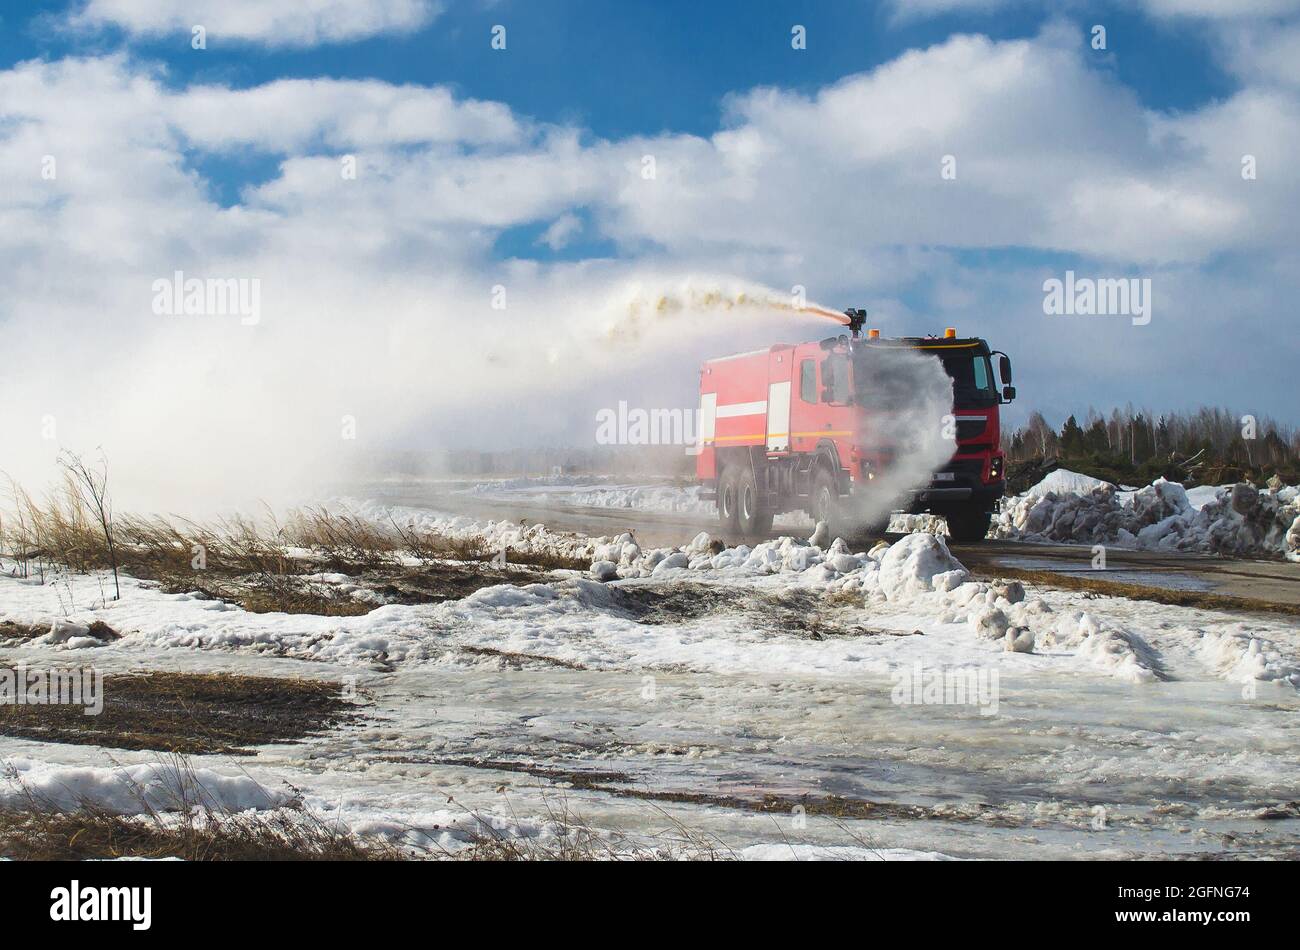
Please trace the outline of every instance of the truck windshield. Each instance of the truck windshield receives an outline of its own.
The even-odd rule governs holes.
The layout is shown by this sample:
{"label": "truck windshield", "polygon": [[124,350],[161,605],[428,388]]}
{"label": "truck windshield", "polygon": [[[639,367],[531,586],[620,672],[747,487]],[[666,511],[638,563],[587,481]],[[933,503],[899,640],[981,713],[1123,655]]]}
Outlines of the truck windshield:
{"label": "truck windshield", "polygon": [[[856,350],[854,362],[854,379],[859,405],[884,409],[905,407],[913,397],[915,372],[907,361],[890,360],[886,356],[896,348],[866,346]],[[969,349],[955,353],[922,346],[916,349],[928,357],[937,357],[952,382],[954,406],[968,408],[986,408],[997,403],[998,398],[988,357]]]}
{"label": "truck windshield", "polygon": [[980,354],[962,354],[958,355],[942,355],[941,359],[945,370],[953,381],[954,397],[959,404],[975,405],[996,400],[997,394],[992,382],[992,377],[988,358]]}

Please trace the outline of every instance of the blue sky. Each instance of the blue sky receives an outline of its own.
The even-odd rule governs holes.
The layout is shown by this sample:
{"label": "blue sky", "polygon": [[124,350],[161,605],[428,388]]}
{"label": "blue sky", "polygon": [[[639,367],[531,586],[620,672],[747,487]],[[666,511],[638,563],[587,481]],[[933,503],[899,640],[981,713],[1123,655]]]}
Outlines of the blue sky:
{"label": "blue sky", "polygon": [[[825,325],[756,318],[726,324],[694,301],[788,299],[796,286],[830,307],[866,306],[887,334],[927,333],[955,323],[1013,354],[1021,396],[1009,418],[1040,407],[1055,424],[1090,405],[1186,408],[1209,402],[1296,424],[1294,301],[1300,293],[1294,209],[1300,202],[1300,19],[1297,0],[1152,0],[1095,4],[992,0],[599,3],[591,0],[233,0],[78,1],[6,6],[0,37],[0,159],[13,186],[3,205],[9,238],[0,266],[12,292],[0,307],[19,365],[39,366],[56,352],[79,362],[88,394],[31,379],[31,413],[53,403],[91,440],[143,405],[149,389],[247,372],[245,414],[274,416],[280,438],[317,410],[300,391],[271,381],[306,358],[321,366],[371,360],[355,386],[315,401],[366,406],[390,443],[414,431],[445,434],[467,399],[516,437],[563,438],[564,420],[588,412],[552,406],[580,389],[600,406],[625,398],[689,405],[697,362],[722,348],[817,336]],[[183,335],[140,309],[140,287],[176,270],[262,279],[267,313],[251,336],[197,324]],[[1087,277],[1150,279],[1155,317],[1140,327],[1123,316],[1054,317],[1043,314],[1044,282],[1070,270]],[[93,380],[124,339],[139,391],[129,405],[104,404]],[[448,352],[465,378],[442,387],[410,353]],[[509,334],[486,302],[496,286],[509,289]],[[191,48],[191,24],[205,24],[207,49]],[[646,314],[658,312],[695,315],[661,327]],[[790,48],[794,24],[807,28],[807,50]],[[495,24],[507,28],[507,50],[490,47]],[[1090,47],[1092,25],[1106,27],[1106,49]],[[39,175],[44,160],[58,160],[58,176]]]}

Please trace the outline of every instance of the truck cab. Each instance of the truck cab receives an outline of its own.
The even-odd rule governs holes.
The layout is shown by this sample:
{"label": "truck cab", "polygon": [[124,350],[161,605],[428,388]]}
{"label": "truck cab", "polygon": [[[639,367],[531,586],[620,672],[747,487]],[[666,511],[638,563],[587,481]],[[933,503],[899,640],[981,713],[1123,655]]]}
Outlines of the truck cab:
{"label": "truck cab", "polygon": [[945,516],[953,540],[970,542],[984,539],[995,507],[1005,491],[1005,458],[1000,449],[1000,405],[1015,398],[1009,356],[991,349],[983,338],[958,338],[954,328],[947,329],[943,337],[920,337],[885,339],[869,334],[866,339],[853,341],[852,350],[859,365],[874,347],[902,347],[938,356],[953,386],[953,409],[950,424],[957,448],[948,463],[934,472],[929,484],[910,491],[903,509],[911,513],[928,512]]}

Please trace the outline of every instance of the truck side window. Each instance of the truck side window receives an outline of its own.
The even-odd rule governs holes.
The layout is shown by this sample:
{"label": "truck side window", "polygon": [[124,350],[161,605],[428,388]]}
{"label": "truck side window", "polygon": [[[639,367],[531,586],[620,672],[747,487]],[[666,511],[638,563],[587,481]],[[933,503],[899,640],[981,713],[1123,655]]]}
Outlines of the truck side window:
{"label": "truck side window", "polygon": [[842,354],[832,353],[822,362],[822,401],[837,405],[848,405],[850,392],[849,365],[847,357]]}
{"label": "truck side window", "polygon": [[815,359],[804,359],[800,365],[800,398],[806,403],[815,404],[817,400]]}

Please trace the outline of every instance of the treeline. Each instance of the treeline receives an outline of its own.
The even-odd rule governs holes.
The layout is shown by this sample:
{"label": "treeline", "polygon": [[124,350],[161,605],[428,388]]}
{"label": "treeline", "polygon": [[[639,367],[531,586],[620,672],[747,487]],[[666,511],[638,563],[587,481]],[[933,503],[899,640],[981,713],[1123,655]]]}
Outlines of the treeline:
{"label": "treeline", "polygon": [[1191,484],[1222,484],[1245,479],[1262,485],[1274,476],[1291,485],[1300,481],[1300,432],[1265,416],[1254,416],[1221,408],[1204,407],[1191,412],[1156,413],[1130,405],[1103,415],[1091,406],[1081,419],[1071,414],[1058,430],[1035,410],[1021,428],[1002,432],[1002,447],[1009,460],[1009,468],[1048,467],[1053,463],[1110,481],[1141,485],[1161,476]]}

